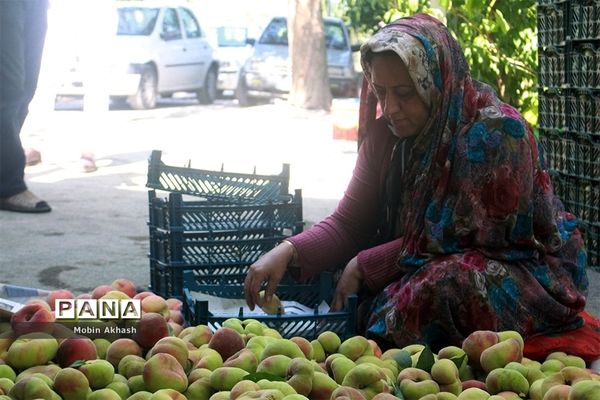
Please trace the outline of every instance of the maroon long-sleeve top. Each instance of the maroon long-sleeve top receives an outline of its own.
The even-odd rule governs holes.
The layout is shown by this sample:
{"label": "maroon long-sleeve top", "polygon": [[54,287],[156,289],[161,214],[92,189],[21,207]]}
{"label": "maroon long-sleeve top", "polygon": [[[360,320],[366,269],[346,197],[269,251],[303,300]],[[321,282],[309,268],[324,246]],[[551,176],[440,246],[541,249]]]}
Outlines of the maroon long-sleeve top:
{"label": "maroon long-sleeve top", "polygon": [[378,119],[373,128],[360,147],[353,175],[344,195],[334,212],[323,220],[309,229],[289,239],[295,246],[298,256],[297,263],[300,268],[300,280],[307,279],[326,269],[338,266],[343,266],[356,255],[366,285],[371,290],[378,291],[401,276],[400,271],[395,265],[399,254],[399,239],[369,248],[377,232],[380,213],[383,202],[384,187],[394,145],[399,139],[391,133],[384,119]]}

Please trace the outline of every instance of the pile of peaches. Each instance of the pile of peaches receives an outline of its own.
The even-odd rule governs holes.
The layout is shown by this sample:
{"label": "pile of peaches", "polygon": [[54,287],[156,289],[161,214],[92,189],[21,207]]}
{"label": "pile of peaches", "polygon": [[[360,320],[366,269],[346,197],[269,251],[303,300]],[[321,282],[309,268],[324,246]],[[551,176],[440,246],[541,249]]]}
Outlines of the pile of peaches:
{"label": "pile of peaches", "polygon": [[[56,299],[75,298],[70,291],[53,290],[45,300],[32,300],[13,315],[9,321],[0,322],[0,400],[237,400],[260,399],[283,400],[386,400],[393,399],[416,400],[600,400],[600,375],[587,367],[585,361],[579,357],[559,352],[552,353],[544,360],[532,360],[523,356],[523,338],[515,331],[475,331],[464,340],[461,346],[447,346],[434,354],[428,347],[418,344],[382,351],[376,342],[359,335],[342,340],[337,332],[325,331],[313,340],[301,337],[283,338],[279,332],[254,319],[228,319],[215,331],[206,325],[186,326],[181,311],[182,303],[176,299],[165,299],[150,292],[137,293],[134,285],[126,279],[117,279],[110,285],[99,286],[91,293],[78,296],[83,299],[135,298],[141,300],[141,319],[125,322],[132,329],[130,335],[92,337],[74,333],[72,325],[61,324],[54,320],[53,306]],[[42,327],[36,331],[27,331],[27,326]],[[96,321],[110,326],[114,321]]]}

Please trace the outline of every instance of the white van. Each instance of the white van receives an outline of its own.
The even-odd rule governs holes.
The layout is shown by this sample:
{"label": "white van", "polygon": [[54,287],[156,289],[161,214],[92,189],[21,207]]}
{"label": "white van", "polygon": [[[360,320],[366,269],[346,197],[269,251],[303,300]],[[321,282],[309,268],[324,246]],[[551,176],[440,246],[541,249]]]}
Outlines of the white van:
{"label": "white van", "polygon": [[[291,86],[291,62],[288,49],[287,19],[283,17],[276,17],[271,20],[256,43],[252,54],[247,60],[240,73],[236,95],[240,106],[244,107],[252,104],[259,98],[285,97],[289,93]],[[354,69],[352,53],[354,49],[351,45],[348,30],[341,19],[330,17],[324,17],[325,42],[327,53],[328,74],[331,91],[334,96],[357,96],[357,75]]]}

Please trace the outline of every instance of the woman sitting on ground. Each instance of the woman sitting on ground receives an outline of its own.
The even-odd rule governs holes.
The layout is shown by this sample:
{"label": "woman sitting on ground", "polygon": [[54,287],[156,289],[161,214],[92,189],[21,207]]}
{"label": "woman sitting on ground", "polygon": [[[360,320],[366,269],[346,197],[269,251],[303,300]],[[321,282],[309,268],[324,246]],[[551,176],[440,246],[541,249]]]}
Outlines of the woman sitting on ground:
{"label": "woman sitting on ground", "polygon": [[246,301],[252,309],[260,300],[258,294],[262,284],[267,283],[267,299],[288,269],[302,281],[334,266],[345,266],[337,286],[332,309],[341,309],[348,294],[359,293],[359,332],[389,345],[402,346],[412,343],[428,343],[434,349],[461,342],[473,330],[515,330],[526,336],[578,327],[582,323],[577,314],[585,308],[587,288],[586,255],[574,216],[563,211],[560,201],[555,197],[542,154],[530,127],[516,109],[502,102],[490,87],[472,79],[460,46],[441,22],[429,16],[421,14],[398,20],[381,29],[361,47],[361,60],[366,80],[361,100],[359,131],[363,136],[353,176],[342,200],[333,214],[304,232],[286,240],[251,266],[245,282]]}

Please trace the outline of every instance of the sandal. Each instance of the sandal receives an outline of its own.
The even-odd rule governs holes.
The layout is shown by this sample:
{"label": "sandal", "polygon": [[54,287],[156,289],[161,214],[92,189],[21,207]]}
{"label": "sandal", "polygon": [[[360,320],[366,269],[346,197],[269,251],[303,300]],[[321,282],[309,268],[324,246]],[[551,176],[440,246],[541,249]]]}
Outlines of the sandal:
{"label": "sandal", "polygon": [[0,198],[0,210],[4,210],[9,211],[25,213],[43,213],[51,211],[51,207],[45,201],[41,200],[30,191],[26,189],[25,191],[7,198]]}
{"label": "sandal", "polygon": [[24,150],[26,159],[26,165],[29,166],[33,166],[38,164],[41,163],[41,153],[37,150],[32,148],[28,148]]}
{"label": "sandal", "polygon": [[82,163],[82,168],[83,172],[88,173],[93,172],[97,170],[97,167],[95,162],[95,158],[93,153],[85,152],[87,153],[82,153],[81,157]]}

